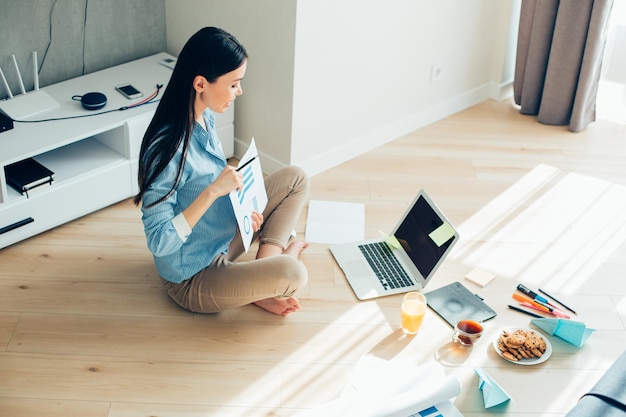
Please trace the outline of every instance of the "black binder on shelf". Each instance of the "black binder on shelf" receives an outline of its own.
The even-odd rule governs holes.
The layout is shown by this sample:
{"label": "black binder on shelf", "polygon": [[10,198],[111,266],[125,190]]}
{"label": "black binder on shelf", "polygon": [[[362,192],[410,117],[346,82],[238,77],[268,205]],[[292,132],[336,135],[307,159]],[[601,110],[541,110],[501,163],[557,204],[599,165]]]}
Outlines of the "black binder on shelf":
{"label": "black binder on shelf", "polygon": [[7,183],[19,192],[28,196],[29,191],[48,185],[51,185],[54,179],[54,172],[32,158],[28,158],[12,164],[5,167],[5,172]]}

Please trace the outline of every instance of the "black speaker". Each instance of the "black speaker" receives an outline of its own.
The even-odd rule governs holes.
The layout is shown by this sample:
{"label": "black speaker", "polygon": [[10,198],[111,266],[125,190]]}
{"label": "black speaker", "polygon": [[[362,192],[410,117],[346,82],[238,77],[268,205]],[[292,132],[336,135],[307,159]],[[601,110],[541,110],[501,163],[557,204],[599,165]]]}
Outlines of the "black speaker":
{"label": "black speaker", "polygon": [[97,92],[90,92],[81,96],[77,95],[72,96],[73,100],[81,101],[83,107],[88,110],[97,110],[102,108],[106,105],[107,101],[107,97],[103,93]]}

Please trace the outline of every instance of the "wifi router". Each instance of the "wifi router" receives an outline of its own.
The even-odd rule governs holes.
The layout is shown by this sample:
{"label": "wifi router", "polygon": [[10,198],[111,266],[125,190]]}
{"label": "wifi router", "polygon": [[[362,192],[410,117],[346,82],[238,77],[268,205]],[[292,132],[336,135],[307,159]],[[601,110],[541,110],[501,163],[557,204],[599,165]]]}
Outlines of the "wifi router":
{"label": "wifi router", "polygon": [[12,56],[20,87],[22,94],[18,96],[14,96],[11,91],[4,75],[0,68],[0,75],[9,95],[8,99],[0,102],[0,110],[14,120],[19,120],[45,112],[53,109],[59,107],[59,103],[43,90],[39,90],[39,82],[36,50],[32,54],[33,61],[34,83],[34,90],[26,93],[15,55]]}
{"label": "wifi router", "polygon": [[4,101],[0,102],[0,109],[6,114],[14,120],[19,120],[45,112],[53,109],[59,107],[59,103],[43,90],[35,90]]}

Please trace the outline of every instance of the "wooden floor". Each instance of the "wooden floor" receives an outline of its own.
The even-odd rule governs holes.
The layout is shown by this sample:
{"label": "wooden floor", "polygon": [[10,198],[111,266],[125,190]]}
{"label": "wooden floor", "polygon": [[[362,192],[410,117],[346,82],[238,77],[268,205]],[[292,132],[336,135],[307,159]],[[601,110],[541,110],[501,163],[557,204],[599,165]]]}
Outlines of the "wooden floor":
{"label": "wooden floor", "polygon": [[[409,357],[421,364],[434,360],[436,351],[449,341],[451,329],[430,310],[420,333],[413,338],[403,337],[399,327],[399,295],[361,303],[356,300],[324,244],[312,244],[302,258],[309,271],[309,285],[298,294],[303,309],[284,319],[250,306],[214,315],[195,315],[179,309],[163,292],[144,239],[139,210],[129,201],[122,202],[0,251],[0,417],[112,417],[291,416],[340,395],[349,374],[365,354],[382,358]],[[535,118],[520,115],[510,102],[488,101],[428,126],[312,178],[311,199],[366,203],[366,237],[390,230],[420,187],[425,189],[459,229],[462,239],[426,290],[459,280],[482,296],[499,314],[486,324],[486,333],[465,363],[445,368],[460,379],[463,390],[453,403],[467,416],[504,415],[522,417],[563,416],[625,349],[626,334],[626,124],[598,120],[581,134],[536,123]],[[544,365],[522,367],[506,363],[491,349],[490,342],[504,326],[527,325],[529,318],[506,308],[518,282],[556,293],[580,310],[578,318],[597,330],[581,350],[553,338],[553,355]],[[484,367],[514,398],[504,407],[485,411],[473,368]],[[483,289],[462,279],[475,266],[493,272],[497,278]],[[304,238],[307,211],[303,212],[297,231]]]}

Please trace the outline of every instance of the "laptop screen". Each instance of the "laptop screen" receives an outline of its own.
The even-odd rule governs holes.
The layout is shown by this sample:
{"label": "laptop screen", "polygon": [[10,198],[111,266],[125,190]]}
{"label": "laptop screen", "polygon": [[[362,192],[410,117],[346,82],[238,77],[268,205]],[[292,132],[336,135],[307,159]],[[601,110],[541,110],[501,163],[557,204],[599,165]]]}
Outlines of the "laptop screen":
{"label": "laptop screen", "polygon": [[453,236],[440,246],[431,238],[430,234],[442,225],[444,221],[433,209],[423,195],[420,195],[411,209],[397,229],[394,235],[403,247],[417,268],[426,280],[457,237]]}

